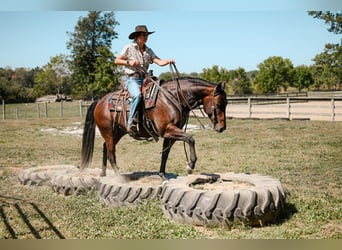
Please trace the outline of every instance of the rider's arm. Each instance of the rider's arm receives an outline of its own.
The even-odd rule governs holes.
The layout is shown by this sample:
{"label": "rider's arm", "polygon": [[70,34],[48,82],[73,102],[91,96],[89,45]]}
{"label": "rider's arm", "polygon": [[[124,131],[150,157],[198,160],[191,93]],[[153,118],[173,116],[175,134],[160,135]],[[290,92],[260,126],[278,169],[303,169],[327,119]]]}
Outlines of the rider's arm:
{"label": "rider's arm", "polygon": [[123,55],[119,55],[114,61],[114,62],[116,65],[131,66],[135,66],[133,67],[139,66],[139,62],[134,60],[129,60]]}
{"label": "rider's arm", "polygon": [[153,62],[160,66],[164,66],[172,63],[174,63],[176,62],[172,59],[164,59],[164,60],[159,58],[155,58],[154,57]]}

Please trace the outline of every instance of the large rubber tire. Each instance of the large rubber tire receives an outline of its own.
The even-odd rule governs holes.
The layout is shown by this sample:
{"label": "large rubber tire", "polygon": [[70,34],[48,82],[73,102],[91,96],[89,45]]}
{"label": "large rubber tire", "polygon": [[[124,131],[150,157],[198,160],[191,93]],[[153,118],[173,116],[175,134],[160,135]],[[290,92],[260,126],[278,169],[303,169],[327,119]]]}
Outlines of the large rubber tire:
{"label": "large rubber tire", "polygon": [[73,165],[54,165],[50,166],[43,166],[30,168],[21,170],[18,175],[19,182],[24,185],[46,185],[50,186],[51,184],[51,180],[55,175],[60,174],[66,173],[73,170],[77,169],[77,167]]}
{"label": "large rubber tire", "polygon": [[180,177],[164,182],[161,197],[161,204],[165,216],[177,222],[205,226],[216,226],[221,225],[227,227],[231,227],[233,223],[242,223],[246,225],[257,226],[264,226],[271,222],[275,222],[278,216],[284,208],[285,204],[285,194],[282,185],[278,180],[268,176],[263,176],[254,174],[234,173],[227,173],[225,174],[191,175],[184,177]]}
{"label": "large rubber tire", "polygon": [[119,181],[113,177],[104,177],[99,180],[98,188],[97,188],[100,201],[112,207],[122,207],[131,206],[135,205],[144,201],[150,201],[155,200],[160,198],[162,187],[162,180],[157,173],[151,172],[138,172],[136,173],[132,173],[124,174],[125,178],[129,181],[123,182]]}
{"label": "large rubber tire", "polygon": [[78,169],[71,171],[67,173],[54,175],[51,181],[52,190],[65,196],[72,195],[77,195],[86,193],[91,191],[95,191],[100,178],[101,169],[93,169],[87,168],[82,170]]}

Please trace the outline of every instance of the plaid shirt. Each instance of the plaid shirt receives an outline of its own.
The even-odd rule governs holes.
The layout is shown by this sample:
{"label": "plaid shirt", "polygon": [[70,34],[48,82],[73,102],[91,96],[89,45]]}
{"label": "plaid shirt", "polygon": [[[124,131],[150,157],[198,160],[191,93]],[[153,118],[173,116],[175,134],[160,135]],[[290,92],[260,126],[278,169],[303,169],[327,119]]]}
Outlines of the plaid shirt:
{"label": "plaid shirt", "polygon": [[[154,59],[158,58],[155,54],[150,48],[145,45],[145,50],[143,54],[140,53],[138,44],[134,42],[125,46],[124,47],[120,54],[122,56],[127,60],[134,60],[139,61],[140,65],[139,69],[143,70],[145,74],[146,73],[150,64],[152,64]],[[141,73],[140,71],[137,71],[136,67],[126,66],[125,67],[125,73],[127,74],[131,74],[136,72]]]}

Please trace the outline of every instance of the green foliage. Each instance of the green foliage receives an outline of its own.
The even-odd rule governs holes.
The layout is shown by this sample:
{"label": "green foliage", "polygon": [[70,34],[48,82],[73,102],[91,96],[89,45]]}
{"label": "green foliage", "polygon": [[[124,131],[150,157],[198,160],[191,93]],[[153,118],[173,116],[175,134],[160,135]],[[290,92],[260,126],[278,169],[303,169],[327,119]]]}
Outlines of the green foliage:
{"label": "green foliage", "polygon": [[[170,72],[163,72],[165,73],[161,73],[158,77],[159,79],[168,80],[172,79],[172,77],[177,77],[177,75],[172,76]],[[180,77],[186,77],[201,78],[201,74],[200,74],[196,72],[193,72],[189,74],[187,73],[180,73]]]}
{"label": "green foliage", "polygon": [[237,95],[251,94],[252,92],[250,79],[247,76],[247,74],[243,68],[239,67],[237,70],[233,70],[229,71],[229,79],[231,79],[228,83],[228,89],[230,94]]}
{"label": "green foliage", "polygon": [[205,68],[202,70],[201,77],[206,80],[211,82],[218,83],[222,82],[223,81],[228,81],[229,77],[228,70],[225,70],[227,69],[221,67],[220,69],[218,65],[215,65],[211,68]]}
{"label": "green foliage", "polygon": [[8,103],[23,102],[29,102],[34,101],[35,97],[32,89],[34,85],[34,75],[37,69],[33,69],[19,68],[13,70],[9,68],[0,68],[0,98],[4,100]]}
{"label": "green foliage", "polygon": [[290,85],[297,88],[300,93],[301,91],[301,90],[305,88],[309,88],[313,83],[314,82],[313,77],[311,73],[310,67],[308,67],[304,65],[301,65],[294,68],[293,83]]}
{"label": "green foliage", "polygon": [[34,94],[38,97],[45,95],[67,94],[71,94],[71,87],[69,81],[70,77],[69,62],[65,55],[59,55],[50,58],[50,62],[44,66],[35,74],[35,79]]}
{"label": "green foliage", "polygon": [[338,44],[326,44],[323,52],[315,56],[314,61],[315,63],[313,68],[313,72],[315,83],[315,88],[318,89],[322,88],[333,89],[331,88],[337,89],[341,89],[342,79],[342,46]]}
{"label": "green foliage", "polygon": [[[113,39],[117,38],[117,34],[114,29],[119,24],[115,19],[114,12],[89,11],[88,16],[79,19],[73,33],[67,33],[70,35],[70,39],[67,44],[67,48],[71,50],[72,58],[71,64],[72,76],[72,80],[75,92],[80,92],[87,97],[92,97],[103,92],[103,86],[108,86],[109,79],[108,78],[108,61],[113,59],[113,55],[109,51]],[[108,48],[107,50],[103,48]]]}
{"label": "green foliage", "polygon": [[103,46],[97,49],[98,55],[94,65],[95,69],[94,74],[94,84],[90,85],[89,92],[95,93],[99,96],[101,96],[116,88],[119,83],[119,79],[120,74],[119,72],[113,73],[117,69],[113,63],[114,59],[114,54],[110,51],[108,47]]}
{"label": "green foliage", "polygon": [[316,18],[324,20],[325,24],[328,24],[330,27],[328,29],[329,32],[332,32],[336,34],[341,34],[342,32],[342,12],[340,11],[334,13],[330,11],[308,11],[308,14]]}
{"label": "green foliage", "polygon": [[251,84],[250,80],[247,76],[247,74],[243,68],[239,67],[238,69],[230,71],[224,68],[220,68],[216,65],[215,65],[211,68],[204,68],[200,76],[204,79],[215,83],[225,82],[227,83],[225,89],[228,94],[237,95],[247,94],[251,94],[252,90],[251,89]]}
{"label": "green foliage", "polygon": [[278,56],[274,56],[268,58],[258,65],[259,71],[256,77],[255,82],[258,90],[264,93],[271,93],[280,92],[282,88],[286,91],[292,80],[293,76],[293,67],[292,63],[289,58],[284,59]]}

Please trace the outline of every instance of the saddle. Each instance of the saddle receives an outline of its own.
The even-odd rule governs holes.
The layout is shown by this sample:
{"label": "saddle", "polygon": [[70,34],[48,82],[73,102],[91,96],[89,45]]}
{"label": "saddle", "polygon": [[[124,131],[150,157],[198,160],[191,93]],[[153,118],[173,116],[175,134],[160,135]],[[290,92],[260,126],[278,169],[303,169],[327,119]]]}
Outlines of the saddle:
{"label": "saddle", "polygon": [[[142,87],[142,94],[143,98],[139,104],[134,119],[138,121],[138,134],[130,134],[133,138],[140,140],[150,140],[152,137],[154,141],[158,141],[158,133],[155,127],[153,122],[147,116],[146,111],[155,108],[159,91],[160,81],[155,77],[148,77],[144,79]],[[125,83],[122,79],[121,84],[121,90],[114,92],[109,96],[107,101],[108,105],[109,112],[115,112],[115,114],[123,114],[126,125],[128,118],[128,113],[130,110],[131,97],[126,87],[125,88]]]}

